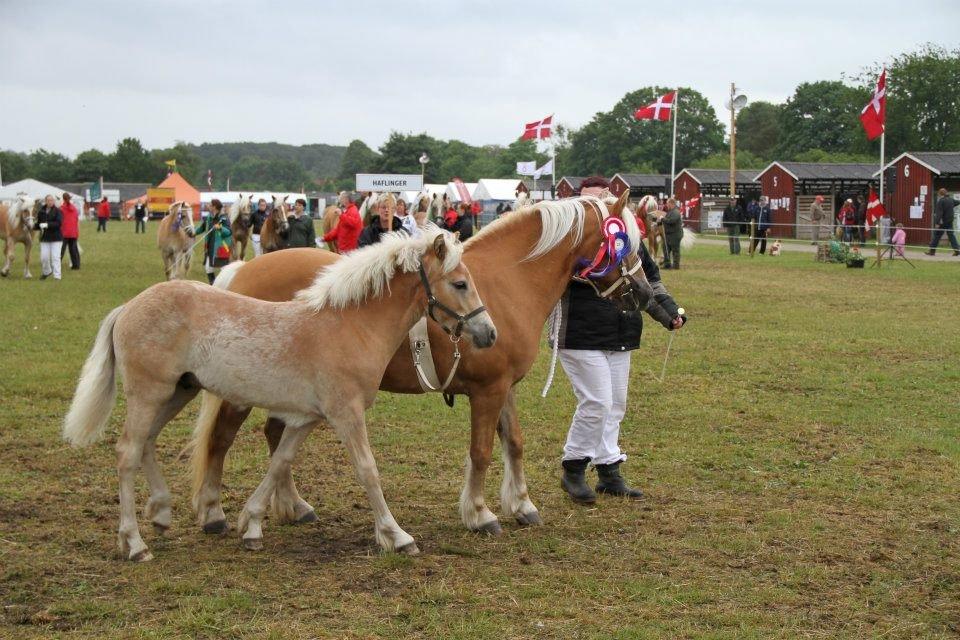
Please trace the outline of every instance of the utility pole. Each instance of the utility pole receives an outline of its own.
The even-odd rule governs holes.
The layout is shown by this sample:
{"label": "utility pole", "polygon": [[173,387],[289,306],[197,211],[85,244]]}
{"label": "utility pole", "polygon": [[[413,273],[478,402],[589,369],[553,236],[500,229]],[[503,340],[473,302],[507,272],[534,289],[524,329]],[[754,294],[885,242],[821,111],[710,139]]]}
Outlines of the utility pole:
{"label": "utility pole", "polygon": [[734,103],[736,92],[735,83],[731,82],[730,95],[730,163],[729,185],[730,197],[734,199],[736,190],[736,161],[735,157],[736,149],[736,109]]}

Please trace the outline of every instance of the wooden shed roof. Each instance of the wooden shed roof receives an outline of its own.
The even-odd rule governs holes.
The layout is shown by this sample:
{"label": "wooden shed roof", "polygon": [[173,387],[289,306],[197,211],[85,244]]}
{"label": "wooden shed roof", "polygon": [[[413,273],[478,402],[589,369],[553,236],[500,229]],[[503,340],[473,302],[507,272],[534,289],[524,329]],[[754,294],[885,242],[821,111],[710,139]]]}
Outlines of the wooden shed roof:
{"label": "wooden shed roof", "polygon": [[[707,185],[721,185],[729,183],[730,173],[728,169],[712,169],[686,168],[676,175],[678,178],[685,173],[702,186]],[[737,183],[746,183],[753,182],[755,175],[753,171],[736,170],[736,179]]]}
{"label": "wooden shed roof", "polygon": [[877,165],[872,163],[827,163],[805,162],[775,161],[755,176],[754,181],[759,181],[760,177],[775,166],[779,166],[797,181],[872,181],[874,175],[877,171]]}
{"label": "wooden shed roof", "polygon": [[[888,168],[900,161],[903,157],[908,157],[929,169],[937,175],[950,174],[960,174],[960,152],[905,152],[887,164],[884,168]],[[875,171],[873,175],[876,176],[880,171]]]}
{"label": "wooden shed roof", "polygon": [[630,187],[647,188],[664,188],[670,176],[659,174],[646,174],[624,173],[618,173],[613,176],[613,179],[619,178]]}

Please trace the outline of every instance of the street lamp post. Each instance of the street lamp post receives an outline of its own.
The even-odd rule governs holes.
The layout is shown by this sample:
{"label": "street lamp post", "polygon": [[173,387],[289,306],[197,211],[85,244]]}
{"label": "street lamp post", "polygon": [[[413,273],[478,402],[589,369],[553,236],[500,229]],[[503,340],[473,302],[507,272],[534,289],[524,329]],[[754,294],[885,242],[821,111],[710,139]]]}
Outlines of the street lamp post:
{"label": "street lamp post", "polygon": [[735,83],[731,83],[730,96],[726,106],[730,111],[730,171],[729,180],[730,198],[736,198],[736,161],[735,157],[736,149],[736,113],[746,105],[747,99],[745,95],[738,95]]}
{"label": "street lamp post", "polygon": [[426,152],[423,152],[419,159],[419,163],[421,164],[421,178],[422,182],[425,182],[425,168],[430,159]]}

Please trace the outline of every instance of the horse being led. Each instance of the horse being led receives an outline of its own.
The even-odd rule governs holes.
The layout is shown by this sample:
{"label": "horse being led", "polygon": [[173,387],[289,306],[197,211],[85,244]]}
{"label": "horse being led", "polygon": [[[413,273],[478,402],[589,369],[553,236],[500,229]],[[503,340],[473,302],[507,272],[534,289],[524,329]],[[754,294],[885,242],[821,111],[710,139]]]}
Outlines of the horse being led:
{"label": "horse being led", "polygon": [[[321,224],[322,232],[321,237],[326,235],[336,227],[339,221],[341,213],[341,209],[336,205],[329,205],[324,210],[322,217]],[[339,253],[338,247],[334,241],[325,243],[330,251],[334,253]]]}
{"label": "horse being led", "polygon": [[0,272],[0,276],[8,277],[15,254],[16,243],[24,244],[25,251],[24,278],[32,278],[29,268],[30,258],[33,241],[33,231],[39,204],[35,199],[21,194],[12,204],[0,204],[0,236],[4,241],[4,252],[5,260],[4,265]]}
{"label": "horse being led", "polygon": [[[512,387],[528,373],[539,351],[545,322],[566,289],[572,274],[597,261],[598,249],[608,245],[603,223],[621,217],[632,250],[639,248],[640,234],[632,215],[624,215],[626,195],[619,201],[603,201],[587,197],[538,203],[486,226],[466,243],[463,259],[474,275],[478,288],[501,334],[494,348],[482,351],[460,345],[463,357],[446,392],[468,395],[471,412],[471,441],[464,485],[460,498],[460,518],[468,529],[499,534],[501,528],[497,518],[485,505],[484,484],[496,432],[501,439],[505,469],[500,493],[502,513],[524,525],[541,525],[540,515],[528,495],[523,468],[523,442]],[[205,394],[192,450],[194,474],[194,500],[200,523],[207,532],[221,532],[225,517],[219,497],[224,458],[250,408]],[[303,249],[294,249],[224,269],[214,285],[264,300],[286,301],[308,285],[317,269],[340,259],[326,252]],[[653,312],[656,305],[642,271],[632,278],[640,260],[631,252],[620,267],[592,280],[604,296],[621,304]],[[381,390],[412,394],[426,393],[418,378],[409,341],[404,341],[392,358],[380,384]],[[279,520],[307,522],[316,518],[312,508],[297,492],[292,475],[286,475],[278,485],[272,504]],[[448,375],[454,360],[454,346],[437,323],[427,322],[433,363],[441,381]],[[272,452],[285,431],[281,420],[271,419],[264,429]]]}
{"label": "horse being led", "polygon": [[272,196],[272,204],[270,208],[270,212],[261,229],[261,246],[264,254],[287,248],[287,242],[283,236],[289,227],[287,220],[288,211],[286,201],[289,196],[285,196],[281,199],[276,196]]}
{"label": "horse being led", "polygon": [[238,199],[229,206],[228,214],[231,225],[232,240],[231,257],[232,261],[245,259],[246,248],[251,235],[252,210],[251,203],[251,195],[238,194]]}
{"label": "horse being led", "polygon": [[168,210],[168,214],[158,223],[158,246],[160,250],[167,280],[175,280],[185,278],[191,266],[194,231],[192,208],[186,203],[181,200],[173,203]]}
{"label": "horse being led", "polygon": [[120,494],[119,546],[124,556],[135,561],[151,559],[136,522],[135,475],[142,462],[151,492],[144,512],[162,533],[171,523],[170,495],[155,458],[155,439],[162,428],[203,388],[242,406],[260,406],[287,425],[266,477],[254,493],[240,517],[239,527],[247,548],[260,548],[262,519],[276,483],[287,473],[299,445],[319,421],[329,422],[344,444],[374,512],[376,540],[383,549],[417,554],[415,540],[399,527],[385,502],[365,426],[364,411],[373,404],[384,369],[411,327],[428,311],[453,335],[468,334],[478,350],[494,345],[497,330],[481,303],[468,269],[461,263],[462,247],[451,234],[433,227],[419,239],[391,233],[377,245],[361,249],[318,273],[311,285],[290,302],[269,303],[186,280],[156,284],[106,315],[84,367],[63,430],[64,438],[75,445],[88,445],[104,435],[116,395],[115,370],[119,370],[127,399],[127,416],[117,445]]}

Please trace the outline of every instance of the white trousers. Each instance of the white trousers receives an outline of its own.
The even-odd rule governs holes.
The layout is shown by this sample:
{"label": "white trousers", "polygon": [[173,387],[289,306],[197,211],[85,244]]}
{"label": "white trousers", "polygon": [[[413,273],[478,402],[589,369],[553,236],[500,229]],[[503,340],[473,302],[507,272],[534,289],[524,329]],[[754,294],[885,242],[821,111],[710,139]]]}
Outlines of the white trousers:
{"label": "white trousers", "polygon": [[630,352],[559,349],[559,360],[571,383],[578,401],[564,448],[563,460],[590,458],[593,464],[610,464],[626,460],[627,456],[621,451],[618,442],[621,421],[625,414],[630,366]]}
{"label": "white trousers", "polygon": [[260,234],[251,234],[252,244],[254,252],[254,257],[260,256],[262,253],[261,238]]}
{"label": "white trousers", "polygon": [[62,241],[54,242],[40,242],[41,269],[42,275],[46,276],[53,275],[54,279],[61,280],[61,254]]}

